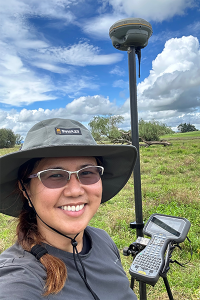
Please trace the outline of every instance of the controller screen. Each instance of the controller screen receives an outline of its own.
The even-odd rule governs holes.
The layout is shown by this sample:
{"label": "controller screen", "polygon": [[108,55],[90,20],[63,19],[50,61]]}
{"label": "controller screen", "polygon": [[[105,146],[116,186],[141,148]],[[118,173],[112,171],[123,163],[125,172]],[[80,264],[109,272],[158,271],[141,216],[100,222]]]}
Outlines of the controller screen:
{"label": "controller screen", "polygon": [[181,233],[181,227],[183,226],[183,222],[182,220],[178,220],[172,217],[157,216],[153,216],[146,229],[147,230],[151,233],[159,232],[162,233],[176,237],[180,237]]}

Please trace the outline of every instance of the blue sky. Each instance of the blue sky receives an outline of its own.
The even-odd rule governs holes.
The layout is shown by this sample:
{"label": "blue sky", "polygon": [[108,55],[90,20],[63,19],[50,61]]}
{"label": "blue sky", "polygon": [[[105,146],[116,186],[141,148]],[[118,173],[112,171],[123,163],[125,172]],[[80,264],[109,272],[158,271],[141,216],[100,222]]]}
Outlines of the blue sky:
{"label": "blue sky", "polygon": [[113,46],[108,34],[110,26],[120,19],[135,17],[143,18],[152,24],[153,33],[146,48],[142,50],[141,73],[141,78],[137,78],[138,110],[139,117],[147,121],[155,120],[166,124],[176,130],[180,123],[190,123],[200,130],[200,2],[193,0],[104,0],[9,0],[0,2],[0,127],[11,128],[14,132],[25,136],[28,130],[37,122],[44,119],[56,117],[75,119],[87,125],[93,116],[109,114],[124,116],[124,121],[121,127],[125,129],[130,129],[130,111],[128,65],[128,57],[127,52],[117,50]]}

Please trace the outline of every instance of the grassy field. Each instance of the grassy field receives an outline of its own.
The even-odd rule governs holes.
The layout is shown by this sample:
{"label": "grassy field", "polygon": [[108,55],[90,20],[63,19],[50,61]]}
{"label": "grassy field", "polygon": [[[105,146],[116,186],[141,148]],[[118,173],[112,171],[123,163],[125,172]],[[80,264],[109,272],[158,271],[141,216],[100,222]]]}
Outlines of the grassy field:
{"label": "grassy field", "polygon": [[[164,147],[159,145],[146,148],[141,147],[140,151],[143,206],[143,212],[144,222],[146,222],[152,213],[159,213],[183,217],[187,218],[191,223],[191,227],[188,236],[192,242],[193,256],[190,262],[190,246],[188,242],[182,243],[182,251],[175,250],[172,258],[177,260],[182,263],[188,262],[188,264],[183,268],[176,264],[171,264],[168,276],[169,283],[175,300],[195,300],[200,299],[200,192],[200,132],[191,132],[193,133],[177,134],[161,137],[171,143],[171,146]],[[132,261],[132,257],[123,257],[122,252],[123,246],[129,246],[136,238],[135,230],[129,228],[130,222],[135,221],[134,194],[133,177],[130,180],[121,192],[111,200],[101,206],[98,212],[89,225],[101,228],[107,231],[116,243],[120,251],[123,266],[129,278],[129,269]],[[15,222],[12,218],[6,217],[0,214],[0,252],[9,246],[13,242]],[[162,300],[168,299],[163,281],[161,277],[155,287],[147,286],[147,299]],[[135,292],[138,296],[138,282],[136,282]],[[5,154],[5,149],[1,149],[0,155]]]}

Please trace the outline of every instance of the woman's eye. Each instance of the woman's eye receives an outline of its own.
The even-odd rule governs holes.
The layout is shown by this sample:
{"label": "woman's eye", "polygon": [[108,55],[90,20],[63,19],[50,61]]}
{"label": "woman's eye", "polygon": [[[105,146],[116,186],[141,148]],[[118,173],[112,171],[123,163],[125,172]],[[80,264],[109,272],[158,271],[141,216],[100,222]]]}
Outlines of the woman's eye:
{"label": "woman's eye", "polygon": [[82,176],[87,175],[92,173],[89,171],[85,171],[80,173],[82,174],[80,175],[84,175]]}
{"label": "woman's eye", "polygon": [[86,171],[82,171],[80,174],[81,176],[85,176],[94,174],[95,173],[89,170]]}
{"label": "woman's eye", "polygon": [[64,177],[63,174],[57,173],[56,174],[52,174],[47,177],[51,178],[63,178]]}

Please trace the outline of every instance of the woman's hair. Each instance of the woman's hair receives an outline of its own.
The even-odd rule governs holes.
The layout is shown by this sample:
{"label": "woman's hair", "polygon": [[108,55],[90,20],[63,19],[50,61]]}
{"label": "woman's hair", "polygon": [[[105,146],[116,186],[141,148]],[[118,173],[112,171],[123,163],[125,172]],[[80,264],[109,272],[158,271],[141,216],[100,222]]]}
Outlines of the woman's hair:
{"label": "woman's hair", "polygon": [[[34,209],[29,206],[28,201],[24,196],[22,191],[17,187],[18,192],[20,195],[24,204],[23,203],[23,208],[19,216],[19,222],[17,226],[17,236],[18,242],[22,247],[26,251],[30,252],[32,247],[37,244],[45,242],[44,238],[41,235],[38,230],[36,216]],[[67,278],[67,270],[65,265],[63,261],[47,253],[41,257],[40,261],[45,268],[47,274],[46,279],[44,296],[48,296],[50,294],[55,294],[61,291],[64,286],[65,282]],[[23,183],[25,187],[29,185],[30,181],[28,177],[41,160],[41,158],[35,158],[30,160],[21,166],[18,173],[18,177]]]}

